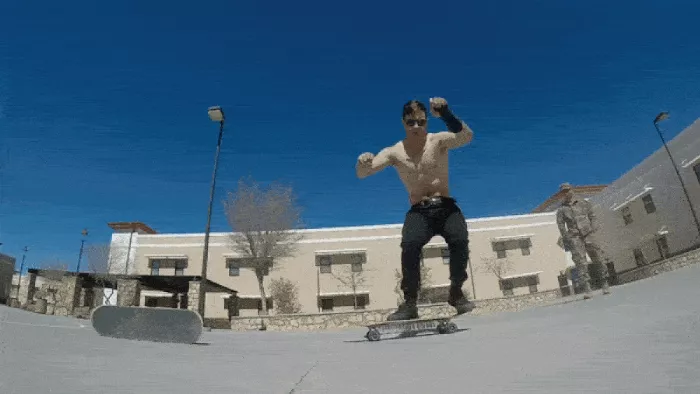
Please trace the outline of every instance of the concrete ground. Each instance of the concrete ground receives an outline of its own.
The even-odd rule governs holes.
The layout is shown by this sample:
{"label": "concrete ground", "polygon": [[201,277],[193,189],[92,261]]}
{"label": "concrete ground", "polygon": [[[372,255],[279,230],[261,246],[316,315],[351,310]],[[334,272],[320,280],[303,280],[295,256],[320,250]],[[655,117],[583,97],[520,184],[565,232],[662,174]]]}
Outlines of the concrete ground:
{"label": "concrete ground", "polygon": [[204,333],[201,345],[190,346],[129,341],[99,337],[83,320],[39,315],[3,307],[0,311],[0,393],[187,393],[503,393],[507,392],[558,393],[700,393],[700,266],[686,268],[650,279],[614,288],[611,296],[598,296],[590,300],[482,317],[464,316],[457,319],[459,327],[467,330],[450,335],[430,335],[369,343],[364,340],[364,328],[316,333],[235,332],[217,331]]}

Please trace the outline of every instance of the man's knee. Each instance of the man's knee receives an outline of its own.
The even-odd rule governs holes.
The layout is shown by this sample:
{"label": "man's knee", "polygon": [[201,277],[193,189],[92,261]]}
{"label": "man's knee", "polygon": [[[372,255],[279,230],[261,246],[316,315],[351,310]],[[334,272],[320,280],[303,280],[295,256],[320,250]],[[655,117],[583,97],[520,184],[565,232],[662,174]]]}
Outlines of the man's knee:
{"label": "man's knee", "polygon": [[422,250],[426,243],[421,241],[402,241],[400,245],[403,253],[415,254],[419,254],[423,251]]}
{"label": "man's knee", "polygon": [[448,244],[448,249],[450,253],[450,259],[460,263],[466,264],[466,262],[469,258],[469,243],[467,239],[453,240]]}

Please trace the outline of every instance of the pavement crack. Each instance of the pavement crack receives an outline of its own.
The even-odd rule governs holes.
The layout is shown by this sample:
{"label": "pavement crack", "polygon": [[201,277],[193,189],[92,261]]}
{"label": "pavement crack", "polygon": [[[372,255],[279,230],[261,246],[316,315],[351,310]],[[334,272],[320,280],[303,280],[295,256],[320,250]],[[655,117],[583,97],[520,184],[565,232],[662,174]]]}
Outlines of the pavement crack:
{"label": "pavement crack", "polygon": [[293,394],[298,386],[300,385],[305,378],[318,364],[318,360],[316,360],[316,362],[303,374],[299,380],[290,391],[289,394]]}

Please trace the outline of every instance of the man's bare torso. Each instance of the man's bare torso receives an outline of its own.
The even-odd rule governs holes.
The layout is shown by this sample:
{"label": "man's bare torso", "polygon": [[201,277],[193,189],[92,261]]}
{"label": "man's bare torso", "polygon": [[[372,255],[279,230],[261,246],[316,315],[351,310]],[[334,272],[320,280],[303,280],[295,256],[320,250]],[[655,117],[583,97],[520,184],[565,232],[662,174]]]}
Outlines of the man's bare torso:
{"label": "man's bare torso", "polygon": [[419,203],[423,199],[435,196],[442,196],[446,197],[450,196],[448,174],[449,170],[448,159],[448,150],[440,145],[433,134],[428,134],[424,145],[418,144],[414,146],[401,141],[391,147],[392,165],[396,170],[408,193],[411,204]]}

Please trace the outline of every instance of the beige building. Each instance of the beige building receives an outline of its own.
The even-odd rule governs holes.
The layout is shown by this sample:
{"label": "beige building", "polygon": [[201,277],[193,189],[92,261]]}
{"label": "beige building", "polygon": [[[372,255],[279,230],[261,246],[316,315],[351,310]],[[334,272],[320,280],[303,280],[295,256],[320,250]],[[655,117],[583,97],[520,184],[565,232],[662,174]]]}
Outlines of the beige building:
{"label": "beige building", "polygon": [[[352,310],[357,307],[376,309],[396,307],[399,297],[396,273],[400,271],[400,254],[401,224],[299,230],[302,236],[296,256],[279,260],[263,282],[269,298],[271,280],[285,278],[296,284],[303,313]],[[470,236],[470,250],[469,279],[464,286],[473,299],[484,299],[551,290],[559,287],[558,275],[570,264],[567,255],[556,243],[559,235],[553,212],[467,220]],[[200,275],[203,250],[203,234],[158,234],[146,225],[138,223],[111,223],[114,233],[112,238],[111,271],[117,273],[164,275]],[[257,315],[261,306],[259,287],[253,271],[242,267],[239,256],[232,252],[230,233],[211,233],[209,249],[208,278],[238,291],[240,316]],[[424,249],[423,264],[430,270],[425,292],[429,301],[445,300],[449,281],[447,246],[442,238],[436,235]],[[227,317],[224,294],[207,293],[205,317]],[[160,305],[159,299],[166,303],[170,294],[142,291],[141,305]],[[275,313],[275,301],[268,299],[271,313]]]}
{"label": "beige building", "polygon": [[14,273],[14,268],[17,260],[13,257],[0,253],[0,304],[9,303],[10,298],[13,296],[12,291],[12,284]]}

